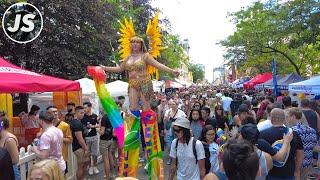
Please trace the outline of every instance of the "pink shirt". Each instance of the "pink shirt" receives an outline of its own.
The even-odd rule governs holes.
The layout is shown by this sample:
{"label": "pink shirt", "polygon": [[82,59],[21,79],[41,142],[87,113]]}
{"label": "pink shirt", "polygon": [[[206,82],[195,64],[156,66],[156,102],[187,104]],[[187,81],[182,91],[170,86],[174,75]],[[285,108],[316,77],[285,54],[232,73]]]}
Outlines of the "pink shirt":
{"label": "pink shirt", "polygon": [[52,126],[50,127],[44,131],[40,138],[39,149],[40,150],[49,150],[49,157],[47,158],[55,160],[58,164],[63,173],[64,172],[66,168],[66,165],[62,155],[63,139],[63,135],[62,131],[54,126]]}

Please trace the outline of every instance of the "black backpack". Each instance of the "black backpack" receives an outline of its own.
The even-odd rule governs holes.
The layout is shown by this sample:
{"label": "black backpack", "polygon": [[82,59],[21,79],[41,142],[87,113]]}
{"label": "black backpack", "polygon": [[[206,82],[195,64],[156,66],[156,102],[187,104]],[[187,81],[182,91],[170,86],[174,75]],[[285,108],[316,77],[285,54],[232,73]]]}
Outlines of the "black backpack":
{"label": "black backpack", "polygon": [[[210,158],[209,145],[207,143],[203,143],[200,141],[203,145],[205,152],[205,164],[206,174],[209,173],[209,172],[211,168]],[[194,155],[196,160],[196,165],[198,161],[196,149],[196,141],[197,141],[194,137],[192,141],[192,145],[193,155]],[[176,153],[177,155],[178,140],[178,138],[175,145]],[[178,163],[178,159],[176,155],[176,166]]]}

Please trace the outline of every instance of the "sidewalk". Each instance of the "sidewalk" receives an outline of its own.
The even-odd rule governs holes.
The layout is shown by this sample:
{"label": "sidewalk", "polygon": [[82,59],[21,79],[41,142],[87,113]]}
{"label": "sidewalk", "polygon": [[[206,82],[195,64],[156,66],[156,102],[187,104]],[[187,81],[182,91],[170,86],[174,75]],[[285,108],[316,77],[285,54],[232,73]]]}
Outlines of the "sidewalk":
{"label": "sidewalk", "polygon": [[[86,174],[86,179],[89,180],[103,180],[104,172],[103,162],[101,162],[98,164],[98,168],[100,172],[99,174],[90,176],[87,172]],[[148,178],[147,173],[148,172],[143,169],[147,162],[145,161],[146,162],[139,163],[138,176],[137,178],[140,180],[147,180]],[[169,173],[170,165],[166,165],[167,159],[167,152],[164,152],[164,158],[163,156],[164,161],[164,165],[165,179],[167,179],[169,175]]]}

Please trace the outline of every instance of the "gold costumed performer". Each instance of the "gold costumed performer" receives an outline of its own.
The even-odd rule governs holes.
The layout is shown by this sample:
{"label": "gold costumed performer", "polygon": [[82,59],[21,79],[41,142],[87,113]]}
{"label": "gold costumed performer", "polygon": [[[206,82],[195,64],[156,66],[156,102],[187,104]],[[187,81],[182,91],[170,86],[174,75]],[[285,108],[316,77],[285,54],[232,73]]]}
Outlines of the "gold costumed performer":
{"label": "gold costumed performer", "polygon": [[[128,92],[130,104],[130,112],[139,118],[140,116],[139,100],[143,101],[141,117],[141,120],[148,159],[148,179],[164,179],[162,154],[158,130],[158,126],[155,112],[152,111],[150,105],[150,101],[154,95],[151,77],[152,73],[158,75],[158,69],[174,74],[175,76],[179,76],[179,70],[174,70],[160,63],[153,58],[155,58],[160,55],[160,51],[162,46],[160,30],[158,26],[158,13],[148,24],[146,33],[148,37],[150,46],[149,53],[146,47],[143,39],[137,36],[134,29],[132,20],[125,19],[123,24],[120,23],[121,28],[120,29],[121,33],[119,43],[120,41],[122,63],[116,67],[112,67],[100,66],[107,72],[119,73],[124,71],[128,71],[129,81]],[[122,160],[120,160],[120,175],[127,176],[136,177],[136,171],[138,167],[138,155],[136,150],[135,153],[126,150],[126,141],[128,145],[135,140],[125,140],[124,147],[125,151],[122,151]],[[132,159],[130,160],[131,153],[136,164],[133,169],[130,164],[132,164]],[[127,122],[126,117],[124,124],[135,124],[132,122]],[[130,132],[130,127],[125,130]],[[127,139],[127,132],[125,137]]]}

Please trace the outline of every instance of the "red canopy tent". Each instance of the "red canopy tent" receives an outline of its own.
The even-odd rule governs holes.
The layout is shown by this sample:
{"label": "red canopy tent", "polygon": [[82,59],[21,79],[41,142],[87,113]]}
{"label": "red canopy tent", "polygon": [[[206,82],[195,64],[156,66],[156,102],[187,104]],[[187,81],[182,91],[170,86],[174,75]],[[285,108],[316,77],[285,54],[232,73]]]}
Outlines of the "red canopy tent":
{"label": "red canopy tent", "polygon": [[272,78],[272,74],[270,73],[262,73],[264,74],[259,74],[253,78],[249,81],[245,83],[244,82],[243,88],[246,89],[253,89],[255,85],[263,83],[271,79]]}
{"label": "red canopy tent", "polygon": [[0,93],[16,93],[39,92],[45,92],[68,91],[80,91],[80,83],[75,81],[66,80],[53,77],[40,74],[30,71],[24,69],[14,65],[6,61],[0,56]]}

